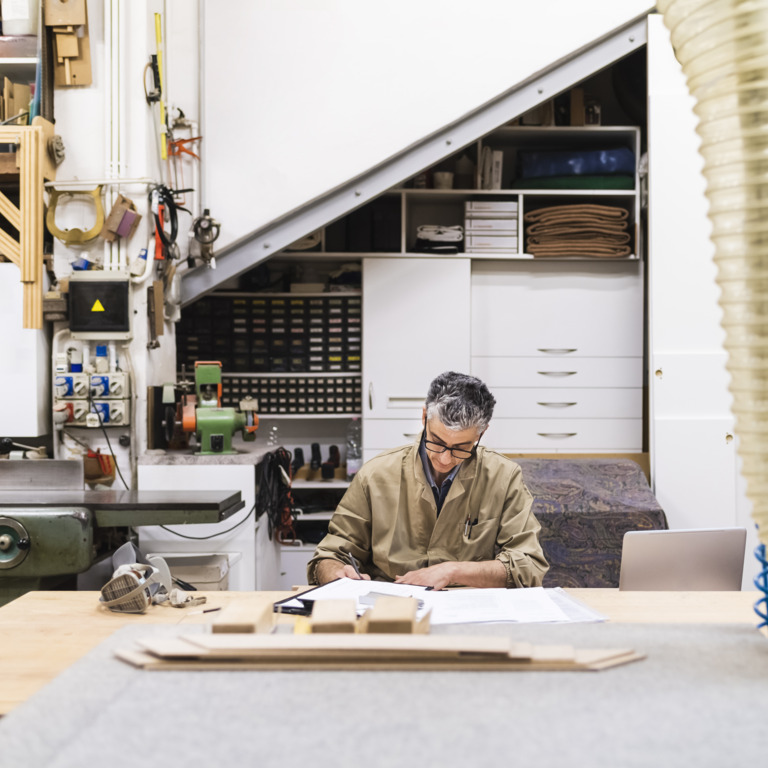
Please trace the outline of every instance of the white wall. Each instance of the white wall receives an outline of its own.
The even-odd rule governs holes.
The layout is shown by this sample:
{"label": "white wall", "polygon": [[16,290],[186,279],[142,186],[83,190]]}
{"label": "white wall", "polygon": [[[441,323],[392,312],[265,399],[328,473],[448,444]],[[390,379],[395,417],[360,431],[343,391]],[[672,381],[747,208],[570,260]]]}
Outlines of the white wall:
{"label": "white wall", "polygon": [[219,248],[234,241],[371,168],[501,94],[528,77],[654,7],[648,0],[544,0],[526,4],[501,0],[391,0],[385,4],[344,0],[221,0],[204,4],[206,205],[224,222]]}
{"label": "white wall", "polygon": [[[509,89],[520,80],[649,9],[649,0],[590,0],[577,6],[568,0],[550,0],[526,7],[497,0],[479,0],[471,5],[454,0],[393,1],[386,6],[343,0],[283,2],[279,0],[225,0],[200,4],[186,0],[133,0],[127,2],[88,0],[93,85],[55,90],[56,127],[67,147],[67,158],[58,170],[58,179],[99,179],[119,174],[122,178],[160,177],[156,124],[144,98],[144,65],[156,50],[153,13],[164,14],[165,91],[169,109],[181,108],[192,121],[199,121],[198,66],[200,9],[206,48],[204,78],[206,116],[203,144],[197,146],[205,160],[206,201],[224,224],[220,247],[367,169]],[[158,350],[147,353],[146,286],[134,290],[134,339],[128,348],[135,367],[136,421],[135,449],[139,453],[145,449],[145,387],[173,379],[175,350],[170,324]],[[58,278],[68,276],[72,259],[83,256],[97,262],[111,256],[101,239],[79,249],[56,242],[54,263]],[[95,219],[92,206],[75,197],[57,208],[57,224],[88,229]],[[112,255],[128,263],[148,241],[152,224],[146,215],[132,242],[111,247]],[[120,188],[146,214],[146,187],[133,185]],[[181,216],[179,241],[184,254],[190,218]],[[107,212],[118,189],[110,186],[104,200]],[[193,194],[187,204],[196,214],[201,203]]]}
{"label": "white wall", "polygon": [[660,16],[650,16],[648,25],[649,155],[649,324],[652,476],[655,494],[673,528],[744,526],[749,531],[743,586],[750,589],[757,566],[751,554],[758,540],[739,467],[733,417],[720,308],[705,189],[694,105]]}
{"label": "white wall", "polygon": [[[166,30],[164,56],[169,74],[165,88],[169,106],[181,106],[189,117],[197,119],[197,61],[188,59],[190,33],[196,39],[197,3],[174,0],[134,0],[127,2],[89,0],[88,5],[90,46],[93,82],[89,87],[55,89],[56,130],[64,139],[67,157],[57,171],[57,181],[63,185],[68,180],[103,180],[109,178],[161,180],[166,172],[159,161],[157,124],[144,96],[144,66],[156,49],[154,15],[157,11],[174,31]],[[134,370],[133,452],[136,456],[146,449],[146,387],[175,380],[175,343],[173,323],[166,322],[159,349],[148,351],[147,288],[157,276],[155,272],[146,283],[135,283],[133,290],[133,341],[118,348],[120,367]],[[58,278],[69,276],[73,259],[84,256],[95,263],[106,264],[112,258],[128,265],[142,247],[149,247],[151,256],[153,227],[147,204],[148,185],[133,183],[122,186],[105,186],[103,200],[106,215],[119,192],[131,199],[144,218],[130,241],[120,241],[110,246],[101,238],[80,247],[68,246],[56,240],[54,266]],[[57,209],[57,224],[63,228],[90,229],[95,219],[93,206],[79,197],[62,200]],[[119,447],[116,437],[130,430],[110,429],[110,440],[126,481],[130,481],[128,451]],[[95,448],[107,446],[98,430],[77,430],[77,435]],[[180,216],[179,241],[185,254],[190,217]],[[74,442],[66,440],[62,457],[79,450]],[[68,343],[65,335],[57,348]]]}
{"label": "white wall", "polygon": [[51,422],[49,405],[50,385],[48,374],[48,365],[50,345],[45,330],[22,329],[23,303],[23,290],[18,266],[9,262],[0,264],[0,357],[2,372],[2,388],[0,392],[0,437],[36,437],[47,433]]}
{"label": "white wall", "polygon": [[649,240],[649,328],[651,408],[651,448],[656,494],[673,527],[735,524],[735,448],[727,372],[715,269],[706,200],[693,103],[660,16],[649,18],[649,195],[650,199]]}

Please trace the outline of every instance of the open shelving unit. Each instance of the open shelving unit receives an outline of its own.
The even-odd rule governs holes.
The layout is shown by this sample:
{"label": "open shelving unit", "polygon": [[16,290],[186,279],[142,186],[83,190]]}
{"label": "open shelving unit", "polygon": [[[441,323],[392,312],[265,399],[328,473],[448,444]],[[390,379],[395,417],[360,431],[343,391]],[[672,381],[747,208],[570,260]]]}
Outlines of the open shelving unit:
{"label": "open shelving unit", "polygon": [[[479,172],[475,174],[473,188],[415,188],[411,179],[406,186],[391,189],[380,197],[325,228],[319,234],[317,247],[312,250],[285,250],[280,258],[301,259],[367,257],[391,257],[450,258],[449,254],[414,251],[417,228],[422,225],[463,226],[465,216],[465,203],[469,201],[518,201],[517,231],[521,236],[525,232],[524,217],[527,212],[545,206],[590,203],[620,207],[627,211],[633,252],[620,260],[638,260],[642,251],[638,165],[640,149],[640,128],[628,126],[561,127],[557,126],[504,126],[453,156],[468,155],[477,168],[485,148],[502,152],[503,160],[500,189],[483,189]],[[527,186],[519,171],[521,153],[533,151],[568,152],[601,151],[625,147],[632,152],[635,160],[633,173],[622,175],[619,188],[592,188],[586,181],[582,188]],[[457,257],[499,260],[534,259],[523,249],[504,253],[456,253]],[[545,257],[549,260],[607,260],[603,257],[578,256]]]}

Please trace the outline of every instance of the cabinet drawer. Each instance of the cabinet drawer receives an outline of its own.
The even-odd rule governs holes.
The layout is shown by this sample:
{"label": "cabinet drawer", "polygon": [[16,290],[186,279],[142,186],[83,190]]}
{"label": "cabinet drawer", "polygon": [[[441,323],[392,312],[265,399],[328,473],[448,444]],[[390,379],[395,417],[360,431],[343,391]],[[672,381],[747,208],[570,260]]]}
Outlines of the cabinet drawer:
{"label": "cabinet drawer", "polygon": [[583,419],[588,418],[642,418],[642,388],[575,388],[571,389],[533,388],[495,388],[494,392],[497,402],[494,412],[494,419],[503,418]]}
{"label": "cabinet drawer", "polygon": [[516,419],[494,418],[483,438],[483,443],[501,452],[514,452],[531,450],[542,451],[569,451],[578,450],[601,451],[640,451],[642,447],[642,419]]}
{"label": "cabinet drawer", "polygon": [[623,387],[636,388],[642,385],[642,357],[592,358],[567,358],[557,357],[547,358],[525,357],[472,357],[472,374],[480,378],[492,389],[499,387],[547,388],[606,388]]}
{"label": "cabinet drawer", "polygon": [[537,354],[539,349],[574,349],[572,354],[584,356],[641,356],[643,348],[643,279],[641,266],[638,262],[585,263],[573,264],[539,261],[480,264],[472,266],[472,349],[474,354],[529,356]]}
{"label": "cabinet drawer", "polygon": [[383,450],[400,446],[413,442],[422,431],[423,427],[419,413],[419,418],[407,419],[365,419],[363,429],[363,442],[366,450]]}

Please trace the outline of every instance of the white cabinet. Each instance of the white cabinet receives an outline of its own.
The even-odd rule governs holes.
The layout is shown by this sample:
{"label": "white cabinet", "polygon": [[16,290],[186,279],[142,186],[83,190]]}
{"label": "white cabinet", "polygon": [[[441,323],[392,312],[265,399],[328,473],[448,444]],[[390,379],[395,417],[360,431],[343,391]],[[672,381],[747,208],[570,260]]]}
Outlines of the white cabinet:
{"label": "white cabinet", "polygon": [[494,418],[483,439],[484,443],[502,452],[535,451],[548,453],[581,451],[600,452],[606,451],[625,452],[638,452],[642,439],[642,419],[615,418],[611,419],[535,419],[531,418],[517,419]]}
{"label": "white cabinet", "polygon": [[255,505],[255,463],[221,464],[215,462],[215,458],[201,457],[199,464],[140,464],[138,468],[138,485],[140,490],[205,490],[240,491],[245,506],[229,518],[218,523],[177,526],[143,526],[138,529],[139,547],[143,553],[156,553],[166,555],[199,555],[205,553],[226,555],[229,562],[229,590],[244,591],[277,589],[278,545],[268,537],[266,517],[255,522],[253,513]]}
{"label": "white cabinet", "polygon": [[[737,523],[752,528],[742,511],[748,509],[743,484],[737,480],[737,457],[724,348],[714,262],[702,173],[703,162],[698,153],[697,120],[681,69],[674,55],[661,16],[648,17],[649,224],[648,334],[649,338],[650,443],[654,492],[667,515],[671,528],[729,526]],[[745,569],[755,569],[749,556]]]}
{"label": "white cabinet", "polygon": [[489,262],[473,263],[472,334],[472,356],[618,357],[643,357],[643,286],[639,262],[575,262],[521,261],[501,263]]}
{"label": "white cabinet", "polygon": [[403,420],[418,425],[429,384],[439,373],[450,370],[468,372],[470,365],[470,260],[465,258],[367,258],[363,260],[363,450],[376,452],[409,442],[397,432],[379,428],[378,420]]}
{"label": "white cabinet", "polygon": [[[632,417],[642,418],[642,388],[605,388],[598,385],[593,388],[578,388],[564,387],[545,392],[539,388],[518,388],[504,387],[495,389],[497,403],[495,409],[495,418],[521,419],[526,418],[546,419],[559,418],[597,418],[612,419]],[[634,381],[638,381],[642,371],[639,365]]]}
{"label": "white cabinet", "polygon": [[302,543],[295,544],[285,544],[281,546],[280,557],[280,573],[276,589],[283,590],[290,590],[295,586],[307,585],[307,564],[314,554],[316,546]]}
{"label": "white cabinet", "polygon": [[485,381],[497,398],[496,413],[483,442],[499,451],[514,452],[602,451],[639,452],[643,445],[643,274],[639,262],[604,263],[584,262],[520,262],[474,263],[472,285],[472,373]]}
{"label": "white cabinet", "polygon": [[561,389],[587,388],[640,387],[642,380],[642,357],[587,358],[552,356],[535,358],[519,357],[486,357],[472,356],[472,372],[493,388],[518,387],[537,389],[539,399],[548,402],[554,399],[562,401]]}
{"label": "white cabinet", "polygon": [[14,263],[0,263],[0,323],[4,332],[0,335],[0,354],[4,361],[2,382],[0,386],[0,394],[6,406],[3,412],[3,435],[18,437],[36,437],[50,432],[50,341],[47,331],[22,328],[23,306],[23,288],[19,269]]}
{"label": "white cabinet", "polygon": [[664,510],[671,528],[695,528],[729,526],[736,525],[736,474],[737,460],[732,417],[719,418],[660,418],[655,421],[655,438],[653,456],[655,468],[655,495]]}
{"label": "white cabinet", "polygon": [[420,435],[422,428],[421,408],[425,398],[423,397],[419,408],[418,415],[414,414],[412,418],[368,419],[365,426],[366,434],[365,440],[368,450],[378,451],[412,442]]}

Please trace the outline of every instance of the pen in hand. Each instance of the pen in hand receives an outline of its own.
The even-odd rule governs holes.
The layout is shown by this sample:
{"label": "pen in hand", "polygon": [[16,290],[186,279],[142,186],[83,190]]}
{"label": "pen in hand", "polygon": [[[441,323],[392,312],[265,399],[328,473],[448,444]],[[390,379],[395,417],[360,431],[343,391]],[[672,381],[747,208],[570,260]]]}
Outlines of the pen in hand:
{"label": "pen in hand", "polygon": [[356,559],[352,553],[346,551],[343,553],[347,556],[359,579],[362,579],[362,575],[359,569],[358,563]]}

